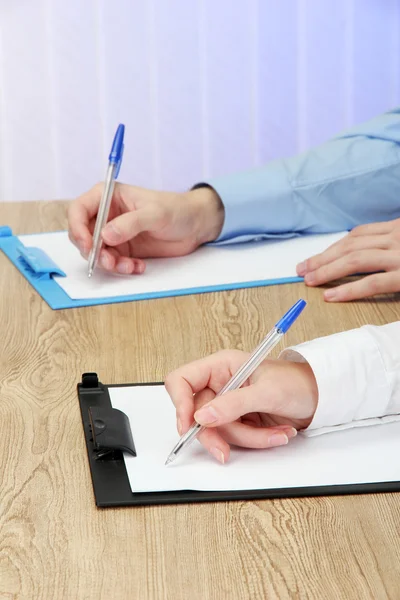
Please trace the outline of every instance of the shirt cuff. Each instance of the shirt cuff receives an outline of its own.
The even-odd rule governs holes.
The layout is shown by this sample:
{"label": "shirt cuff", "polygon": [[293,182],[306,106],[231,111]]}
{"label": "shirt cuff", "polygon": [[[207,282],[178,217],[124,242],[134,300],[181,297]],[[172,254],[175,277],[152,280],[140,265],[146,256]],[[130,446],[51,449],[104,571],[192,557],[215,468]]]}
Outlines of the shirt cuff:
{"label": "shirt cuff", "polygon": [[194,188],[206,185],[213,188],[220,197],[225,209],[225,219],[221,233],[216,242],[240,242],[252,240],[293,237],[299,234],[299,230],[305,208],[301,203],[296,202],[295,193],[289,180],[289,173],[284,159],[272,162],[265,167],[245,172],[240,172],[199,183]]}
{"label": "shirt cuff", "polygon": [[318,386],[318,405],[311,424],[303,433],[311,435],[342,429],[375,424],[384,420],[398,420],[400,415],[387,415],[387,409],[390,402],[391,386],[379,348],[374,338],[369,332],[367,326],[362,328],[345,332],[322,338],[285,350],[282,355],[283,359],[308,363],[312,369]]}

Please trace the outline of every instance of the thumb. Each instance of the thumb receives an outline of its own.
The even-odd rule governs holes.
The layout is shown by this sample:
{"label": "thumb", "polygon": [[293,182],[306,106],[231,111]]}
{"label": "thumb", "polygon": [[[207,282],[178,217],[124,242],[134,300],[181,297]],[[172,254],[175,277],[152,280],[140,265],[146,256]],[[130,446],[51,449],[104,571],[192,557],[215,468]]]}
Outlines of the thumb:
{"label": "thumb", "polygon": [[140,233],[146,231],[150,231],[155,228],[159,216],[156,209],[150,208],[130,211],[119,216],[110,221],[105,227],[102,232],[103,241],[110,246],[114,246],[129,241],[135,237]]}
{"label": "thumb", "polygon": [[273,412],[274,408],[273,398],[267,398],[254,384],[234,391],[215,397],[212,401],[205,405],[195,412],[194,417],[197,423],[209,427],[216,427],[233,422],[244,415],[253,412]]}

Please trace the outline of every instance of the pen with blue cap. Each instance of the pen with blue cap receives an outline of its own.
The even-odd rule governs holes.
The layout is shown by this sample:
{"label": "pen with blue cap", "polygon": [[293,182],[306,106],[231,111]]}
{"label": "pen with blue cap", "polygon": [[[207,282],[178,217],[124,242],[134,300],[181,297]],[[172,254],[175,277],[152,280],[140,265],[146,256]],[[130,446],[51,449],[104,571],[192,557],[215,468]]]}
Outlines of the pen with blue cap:
{"label": "pen with blue cap", "polygon": [[107,222],[116,179],[118,176],[122,160],[124,149],[124,140],[125,126],[121,123],[117,128],[109,158],[109,163],[107,171],[101,200],[96,220],[93,236],[93,245],[89,255],[88,264],[88,277],[91,277],[98,261],[102,245],[102,241],[101,232]]}
{"label": "pen with blue cap", "polygon": [[[276,324],[254,351],[249,358],[229,381],[225,385],[217,395],[220,396],[226,393],[240,388],[243,384],[253,373],[292,325],[306,306],[305,300],[298,300],[292,307]],[[197,423],[193,423],[190,429],[180,439],[167,458],[165,465],[172,463],[177,457],[183,449],[188,447],[205,428]]]}

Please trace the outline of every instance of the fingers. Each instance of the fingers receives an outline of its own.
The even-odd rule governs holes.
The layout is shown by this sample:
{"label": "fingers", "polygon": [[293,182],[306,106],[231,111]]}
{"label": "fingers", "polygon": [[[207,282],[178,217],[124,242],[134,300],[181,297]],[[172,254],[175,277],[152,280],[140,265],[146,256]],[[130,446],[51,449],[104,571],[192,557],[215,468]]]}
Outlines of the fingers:
{"label": "fingers", "polygon": [[[198,437],[198,439],[203,446],[211,453],[214,458],[223,464],[229,459],[230,451],[230,446],[223,438],[218,430],[206,428]],[[199,406],[212,400],[215,395],[213,391],[207,388],[195,395],[194,400],[195,405]],[[191,415],[190,420],[188,420],[182,424],[180,418],[177,419],[178,432],[181,436],[189,429],[193,422],[193,416]]]}
{"label": "fingers", "polygon": [[350,234],[332,245],[322,253],[314,256],[297,265],[296,271],[299,276],[306,276],[307,273],[313,272],[321,267],[349,254],[366,249],[380,249],[385,250],[390,248],[390,241],[388,237],[384,235],[364,236],[354,237]]}
{"label": "fingers", "polygon": [[195,412],[194,417],[197,423],[207,427],[207,433],[218,428],[219,437],[205,438],[200,440],[205,447],[210,450],[211,444],[222,451],[227,461],[225,450],[221,444],[221,440],[234,445],[250,448],[268,448],[287,444],[297,433],[296,429],[289,425],[266,427],[259,427],[236,421],[241,417],[253,412],[273,413],[275,408],[273,398],[267,399],[262,386],[252,385],[214,398]]}
{"label": "fingers", "polygon": [[317,286],[327,282],[336,280],[349,275],[379,271],[389,271],[400,267],[400,254],[387,250],[373,249],[352,252],[305,275],[304,279],[306,284],[312,286]]}
{"label": "fingers", "polygon": [[286,445],[293,438],[297,435],[297,430],[293,427],[289,425],[283,425],[268,427],[256,427],[246,424],[238,422],[234,422],[229,425],[221,428],[218,430],[225,441],[232,445],[255,449],[264,449]]}
{"label": "fingers", "polygon": [[[128,246],[123,253],[119,247],[114,251],[110,246],[114,247],[135,236],[140,231],[150,227],[154,220],[154,215],[148,210],[135,211],[132,198],[132,193],[128,186],[117,184],[114,191],[111,213],[115,204],[122,205],[127,212],[113,219],[103,230],[107,232],[104,241],[107,247],[102,250],[99,262],[99,266],[107,271],[111,271],[121,274],[142,274],[146,268],[143,260],[130,257]],[[92,246],[92,230],[98,211],[103,190],[103,184],[98,184],[71,203],[68,213],[69,238],[79,249],[82,254],[86,259]]]}
{"label": "fingers", "polygon": [[199,360],[177,370],[168,375],[165,381],[165,386],[175,406],[177,415],[177,425],[180,436],[187,431],[191,425],[193,419],[194,407],[194,393],[202,390],[207,387],[208,380],[210,376],[210,367]]}
{"label": "fingers", "polygon": [[270,413],[274,413],[276,407],[273,393],[266,393],[263,385],[258,385],[254,384],[216,397],[210,402],[203,406],[195,412],[194,417],[199,424],[209,427],[218,427],[232,422],[247,414],[255,412]]}
{"label": "fingers", "polygon": [[399,224],[399,220],[397,218],[396,220],[373,223],[362,225],[355,227],[350,233],[351,236],[355,236],[378,235],[385,234],[391,232],[395,226]]}
{"label": "fingers", "polygon": [[289,425],[280,425],[269,427],[257,427],[238,422],[234,422],[217,429],[206,428],[199,437],[199,440],[207,451],[223,464],[228,461],[230,454],[230,445],[253,449],[264,449],[287,445],[289,441],[297,435],[297,430],[293,427]]}
{"label": "fingers", "polygon": [[374,296],[378,294],[400,292],[400,272],[394,272],[374,274],[353,282],[342,285],[324,292],[324,299],[329,302],[342,302],[360,299]]}
{"label": "fingers", "polygon": [[89,229],[90,220],[97,215],[99,205],[101,199],[102,189],[102,185],[96,185],[90,190],[72,202],[69,207],[68,212],[68,222],[69,236],[72,242],[79,247],[82,253],[88,253],[92,244],[92,236]]}
{"label": "fingers", "polygon": [[220,434],[217,430],[206,428],[198,437],[198,439],[205,449],[219,462],[223,464],[228,461],[230,454],[230,448],[229,444]]}
{"label": "fingers", "polygon": [[142,274],[145,270],[145,264],[143,260],[120,255],[120,254],[116,249],[108,247],[103,249],[100,254],[99,260],[99,264],[102,269],[109,272],[116,272],[120,274]]}
{"label": "fingers", "polygon": [[198,439],[207,451],[217,460],[223,464],[228,461],[230,454],[230,444],[236,446],[254,449],[265,449],[289,444],[288,441],[297,435],[297,430],[289,425],[282,425],[270,427],[256,427],[241,423],[235,422],[216,430],[208,428],[203,431]]}
{"label": "fingers", "polygon": [[115,246],[131,240],[139,234],[143,232],[152,231],[163,227],[165,218],[165,209],[160,205],[153,204],[147,208],[129,211],[111,220],[105,227],[102,232],[102,237],[105,243],[110,246]]}
{"label": "fingers", "polygon": [[199,360],[194,361],[180,368],[169,374],[165,381],[165,386],[175,406],[177,412],[177,416],[181,421],[184,432],[190,426],[193,419],[194,407],[194,394],[201,392],[207,388],[211,388],[215,392],[219,391],[231,377],[233,373],[244,363],[248,355],[245,353],[237,351],[222,351]]}

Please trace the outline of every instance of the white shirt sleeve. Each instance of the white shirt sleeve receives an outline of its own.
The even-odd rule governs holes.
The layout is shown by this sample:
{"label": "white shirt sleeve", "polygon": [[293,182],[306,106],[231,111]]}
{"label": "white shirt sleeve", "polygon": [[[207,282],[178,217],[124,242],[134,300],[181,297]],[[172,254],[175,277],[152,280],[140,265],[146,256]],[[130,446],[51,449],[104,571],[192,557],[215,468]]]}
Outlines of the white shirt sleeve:
{"label": "white shirt sleeve", "polygon": [[281,358],[298,362],[308,362],[314,372],[319,392],[318,406],[310,426],[301,433],[309,436],[354,427],[371,425],[400,419],[400,321],[379,327],[370,325],[322,338],[287,349],[282,353]]}

